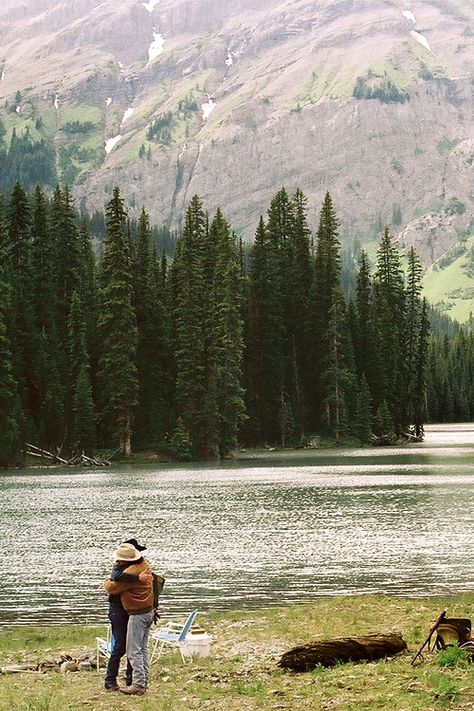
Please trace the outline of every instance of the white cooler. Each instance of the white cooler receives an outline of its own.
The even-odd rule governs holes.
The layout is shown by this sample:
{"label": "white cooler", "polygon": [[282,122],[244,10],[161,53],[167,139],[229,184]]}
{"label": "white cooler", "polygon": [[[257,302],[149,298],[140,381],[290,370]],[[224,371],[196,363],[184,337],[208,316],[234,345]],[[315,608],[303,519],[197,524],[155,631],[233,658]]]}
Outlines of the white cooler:
{"label": "white cooler", "polygon": [[187,634],[185,640],[181,643],[180,648],[183,655],[190,657],[192,656],[205,657],[209,656],[212,639],[212,635],[205,633],[191,633],[193,632]]}

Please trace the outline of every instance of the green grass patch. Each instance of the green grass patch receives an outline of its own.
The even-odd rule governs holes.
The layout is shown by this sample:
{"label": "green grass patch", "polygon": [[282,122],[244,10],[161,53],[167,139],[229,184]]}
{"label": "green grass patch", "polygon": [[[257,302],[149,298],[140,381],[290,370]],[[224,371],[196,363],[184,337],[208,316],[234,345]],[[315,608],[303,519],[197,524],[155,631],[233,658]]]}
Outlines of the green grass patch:
{"label": "green grass patch", "polygon": [[443,205],[443,201],[440,197],[436,197],[431,200],[426,206],[421,208],[417,208],[414,213],[415,217],[418,218],[424,215],[429,214],[436,214],[442,211]]}
{"label": "green grass patch", "polygon": [[423,282],[424,294],[433,305],[437,306],[446,314],[462,323],[467,321],[471,312],[474,312],[474,288],[473,263],[474,237],[470,236],[462,243],[456,245],[433,264],[426,273]]}
{"label": "green grass patch", "polygon": [[444,137],[437,145],[437,149],[440,153],[445,152],[449,152],[459,143],[461,139],[457,138],[451,139]]}
{"label": "green grass patch", "polygon": [[97,107],[83,103],[80,103],[62,107],[61,104],[59,109],[60,119],[60,127],[63,127],[75,122],[82,123],[87,122],[94,124],[99,128],[103,129],[104,125],[104,114],[102,110]]}
{"label": "green grass patch", "polygon": [[[199,617],[200,624],[214,636],[210,657],[183,664],[177,652],[168,652],[151,668],[150,687],[146,696],[130,699],[103,691],[103,671],[85,671],[63,675],[58,673],[2,675],[0,679],[0,711],[76,711],[87,708],[97,711],[187,711],[204,708],[220,711],[269,711],[275,709],[312,711],[327,709],[358,711],[429,709],[445,709],[455,703],[466,709],[474,702],[474,677],[471,666],[457,662],[459,649],[452,653],[457,659],[453,665],[439,666],[440,654],[427,653],[420,665],[413,667],[410,663],[414,653],[424,640],[432,623],[442,608],[447,607],[451,616],[472,617],[474,613],[474,594],[443,598],[410,599],[381,596],[318,599],[312,603],[245,612],[238,611]],[[288,673],[278,668],[276,662],[282,653],[291,647],[306,642],[343,636],[389,631],[401,632],[410,650],[387,660],[356,664],[339,664],[332,668],[319,667],[306,674]],[[71,626],[43,628],[0,628],[0,667],[18,660],[31,661],[58,656],[63,650],[78,656],[85,650],[94,650],[96,634],[105,632],[105,619],[102,627]]]}

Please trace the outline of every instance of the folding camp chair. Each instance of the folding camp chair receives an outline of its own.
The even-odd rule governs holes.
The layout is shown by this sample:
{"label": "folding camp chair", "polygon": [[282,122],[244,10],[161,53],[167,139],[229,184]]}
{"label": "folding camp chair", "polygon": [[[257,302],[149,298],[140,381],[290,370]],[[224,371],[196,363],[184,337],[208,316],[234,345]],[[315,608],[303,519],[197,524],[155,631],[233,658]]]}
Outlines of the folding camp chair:
{"label": "folding camp chair", "polygon": [[198,611],[194,610],[188,616],[186,620],[182,623],[175,622],[171,620],[161,627],[153,631],[150,635],[150,639],[153,643],[152,651],[150,657],[150,664],[160,657],[166,645],[179,648],[180,653],[183,661],[186,661],[186,657],[183,653],[182,646],[184,645],[186,638],[197,615]]}
{"label": "folding camp chair", "polygon": [[97,672],[100,668],[100,658],[103,657],[108,660],[110,657],[112,650],[113,640],[112,636],[111,625],[108,625],[107,630],[107,634],[106,639],[100,637],[96,637],[96,656]]}

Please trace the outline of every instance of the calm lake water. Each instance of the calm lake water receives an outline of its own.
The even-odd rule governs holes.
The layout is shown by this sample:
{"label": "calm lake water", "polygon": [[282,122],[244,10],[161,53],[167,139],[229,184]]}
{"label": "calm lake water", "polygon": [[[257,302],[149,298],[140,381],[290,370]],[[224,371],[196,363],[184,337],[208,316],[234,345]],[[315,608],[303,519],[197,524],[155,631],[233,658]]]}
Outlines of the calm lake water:
{"label": "calm lake water", "polygon": [[377,593],[427,595],[474,590],[474,425],[428,427],[425,442],[402,448],[337,450],[261,454],[223,465],[144,466],[85,470],[14,470],[0,474],[0,513],[2,544],[0,563],[0,623],[27,624],[34,622],[49,624],[105,621],[107,608],[100,581],[110,570],[114,548],[123,540],[134,535],[148,544],[148,556],[157,571],[167,575],[162,605],[169,611],[262,607],[329,595]]}

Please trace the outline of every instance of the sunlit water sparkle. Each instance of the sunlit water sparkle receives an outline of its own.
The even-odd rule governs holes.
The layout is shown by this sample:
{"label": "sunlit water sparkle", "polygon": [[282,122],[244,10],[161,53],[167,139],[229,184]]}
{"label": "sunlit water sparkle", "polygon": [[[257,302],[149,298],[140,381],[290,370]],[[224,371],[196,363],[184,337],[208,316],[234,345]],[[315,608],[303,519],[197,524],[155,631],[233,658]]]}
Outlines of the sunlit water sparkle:
{"label": "sunlit water sparkle", "polygon": [[0,475],[0,508],[5,556],[0,559],[0,622],[13,624],[93,622],[106,619],[106,601],[100,583],[111,567],[113,550],[120,541],[133,535],[146,540],[150,560],[167,578],[163,603],[169,610],[251,608],[305,600],[316,596],[375,593],[426,595],[474,590],[472,566],[474,541],[474,426],[429,427],[425,444],[401,448],[365,449],[243,454],[244,459],[223,465],[141,466],[92,470],[11,470]]}

